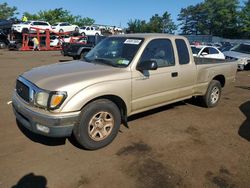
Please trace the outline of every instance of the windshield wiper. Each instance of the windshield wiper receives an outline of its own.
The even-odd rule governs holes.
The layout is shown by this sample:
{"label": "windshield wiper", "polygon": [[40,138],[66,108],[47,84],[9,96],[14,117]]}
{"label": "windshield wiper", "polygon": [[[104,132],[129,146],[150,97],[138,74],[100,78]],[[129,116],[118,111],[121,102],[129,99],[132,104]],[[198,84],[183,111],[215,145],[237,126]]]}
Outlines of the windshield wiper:
{"label": "windshield wiper", "polygon": [[112,67],[117,67],[117,65],[111,60],[106,59],[102,58],[96,58],[91,62],[99,62],[104,64],[114,66]]}

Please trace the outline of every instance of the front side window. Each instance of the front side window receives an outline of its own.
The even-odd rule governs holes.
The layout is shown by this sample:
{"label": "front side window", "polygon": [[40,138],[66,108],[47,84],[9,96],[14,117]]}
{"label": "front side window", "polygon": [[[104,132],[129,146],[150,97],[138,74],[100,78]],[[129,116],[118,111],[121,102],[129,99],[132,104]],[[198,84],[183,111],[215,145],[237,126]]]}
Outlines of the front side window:
{"label": "front side window", "polygon": [[155,39],[151,41],[150,41],[146,48],[145,49],[142,55],[140,62],[147,61],[155,61],[157,64],[159,68],[164,67],[171,66],[175,65],[175,61],[173,49],[171,41],[168,39]]}
{"label": "front side window", "polygon": [[111,37],[104,39],[99,43],[85,56],[84,60],[91,63],[97,63],[109,65],[116,67],[126,67],[130,64],[138,50],[143,42],[143,38],[137,38],[117,37]]}

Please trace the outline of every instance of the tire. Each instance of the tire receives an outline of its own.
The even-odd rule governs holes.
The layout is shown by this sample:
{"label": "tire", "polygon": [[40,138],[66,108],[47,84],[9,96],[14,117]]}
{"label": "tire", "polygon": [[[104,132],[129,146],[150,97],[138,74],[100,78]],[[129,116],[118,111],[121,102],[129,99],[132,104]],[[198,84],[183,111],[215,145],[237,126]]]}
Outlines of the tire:
{"label": "tire", "polygon": [[61,30],[60,28],[59,33],[63,33],[64,32],[62,28]]}
{"label": "tire", "polygon": [[86,36],[85,32],[82,32],[81,34],[82,36]]}
{"label": "tire", "polygon": [[5,49],[7,46],[5,42],[0,41],[0,49]]}
{"label": "tire", "polygon": [[88,52],[86,51],[82,51],[79,57],[79,59],[83,59]]}
{"label": "tire", "polygon": [[16,47],[18,51],[19,50],[22,48],[22,43],[17,43]]}
{"label": "tire", "polygon": [[23,28],[22,31],[22,33],[29,33],[30,32],[28,28]]}
{"label": "tire", "polygon": [[77,26],[75,29],[75,32],[79,32],[79,28]]}
{"label": "tire", "polygon": [[73,133],[75,137],[79,144],[85,148],[85,149],[94,150],[101,148],[111,143],[114,139],[118,133],[120,127],[121,121],[121,115],[119,110],[117,106],[112,101],[105,99],[99,99],[88,104],[83,108],[81,113],[79,122],[74,128]]}
{"label": "tire", "polygon": [[209,85],[207,91],[205,95],[201,97],[203,105],[208,108],[215,107],[218,103],[220,99],[221,95],[221,91],[222,91],[220,82],[216,80],[212,80]]}
{"label": "tire", "polygon": [[73,56],[73,60],[78,60],[80,58],[77,56]]}
{"label": "tire", "polygon": [[99,36],[99,33],[96,33],[95,36]]}

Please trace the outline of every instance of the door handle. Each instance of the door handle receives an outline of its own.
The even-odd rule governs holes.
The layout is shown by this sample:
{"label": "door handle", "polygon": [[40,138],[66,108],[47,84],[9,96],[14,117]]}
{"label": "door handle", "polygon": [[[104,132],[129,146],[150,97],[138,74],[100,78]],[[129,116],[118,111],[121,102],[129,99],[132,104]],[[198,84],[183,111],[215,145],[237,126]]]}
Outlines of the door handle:
{"label": "door handle", "polygon": [[178,77],[178,72],[172,72],[171,75],[173,77]]}

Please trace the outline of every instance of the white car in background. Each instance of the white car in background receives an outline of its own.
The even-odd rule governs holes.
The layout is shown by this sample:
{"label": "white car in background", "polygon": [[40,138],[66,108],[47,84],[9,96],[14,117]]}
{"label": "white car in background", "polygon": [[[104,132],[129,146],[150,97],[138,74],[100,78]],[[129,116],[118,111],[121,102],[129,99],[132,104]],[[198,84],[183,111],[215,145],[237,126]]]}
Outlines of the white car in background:
{"label": "white car in background", "polygon": [[225,59],[225,55],[219,50],[215,47],[211,46],[205,46],[201,45],[195,46],[196,45],[191,45],[191,49],[192,49],[193,56],[198,57],[212,58],[217,59]]}
{"label": "white car in background", "polygon": [[78,32],[79,31],[79,27],[76,25],[72,25],[66,22],[59,22],[52,25],[52,30],[55,32],[70,32],[74,31]]}
{"label": "white car in background", "polygon": [[101,31],[95,27],[89,26],[83,26],[85,27],[81,27],[79,30],[79,33],[83,36],[88,35],[86,36],[97,35],[101,35]]}
{"label": "white car in background", "polygon": [[71,36],[66,36],[59,38],[61,37],[55,36],[51,36],[50,41],[50,46],[53,47],[61,45],[63,42],[68,42],[66,43],[70,42],[71,38]]}
{"label": "white car in background", "polygon": [[[21,33],[36,32],[36,30],[31,28],[32,27],[38,28],[41,29],[47,29],[51,30],[52,29],[50,24],[48,22],[42,21],[26,21],[28,22],[23,22],[19,24],[13,24],[11,29],[14,31]],[[39,32],[43,32],[45,31],[41,31]]]}
{"label": "white car in background", "polygon": [[238,68],[239,70],[243,70],[249,68],[250,68],[250,43],[242,43],[238,45],[237,45],[234,47],[229,51],[227,51],[223,52],[226,57],[226,59],[238,60]]}

